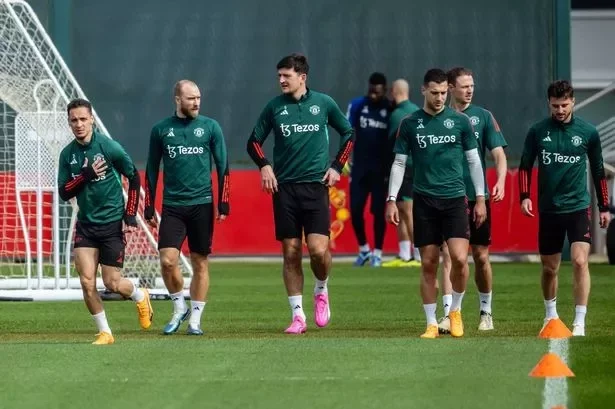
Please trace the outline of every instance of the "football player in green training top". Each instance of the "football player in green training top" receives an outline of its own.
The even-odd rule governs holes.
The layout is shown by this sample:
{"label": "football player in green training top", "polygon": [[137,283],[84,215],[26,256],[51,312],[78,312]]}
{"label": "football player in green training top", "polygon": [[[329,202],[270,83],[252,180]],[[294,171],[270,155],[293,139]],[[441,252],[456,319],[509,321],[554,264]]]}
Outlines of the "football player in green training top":
{"label": "football player in green training top", "polygon": [[[208,256],[211,252],[214,223],[214,213],[212,183],[212,156],[216,167],[218,182],[218,206],[217,219],[222,222],[229,213],[229,170],[226,145],[220,125],[213,119],[199,114],[201,95],[196,83],[182,79],[175,84],[174,93],[176,108],[174,114],[154,125],[151,132],[146,174],[146,190],[144,216],[153,227],[157,225],[154,215],[156,189],[161,158],[163,165],[163,195],[158,244],[163,279],[172,299],[174,310],[170,321],[162,331],[167,336],[176,332],[183,321],[190,317],[187,331],[187,335],[202,335],[201,317],[206,304],[209,284]],[[184,281],[179,266],[180,250],[187,236],[193,273],[190,287],[191,307],[187,310],[183,291]]]}
{"label": "football player in green training top", "polygon": [[571,245],[571,256],[573,271],[575,310],[572,335],[585,336],[585,319],[590,289],[590,276],[588,262],[591,240],[591,213],[590,196],[588,192],[586,159],[590,161],[589,166],[595,187],[601,227],[606,228],[610,220],[608,188],[604,169],[600,136],[594,126],[573,114],[574,90],[568,81],[559,80],[549,85],[547,93],[551,116],[533,125],[527,134],[519,168],[519,179],[521,210],[524,215],[534,218],[534,209],[530,194],[531,171],[538,156],[538,200],[539,226],[538,237],[542,268],[542,288],[546,313],[544,326],[552,319],[558,319],[556,300],[561,254],[566,234]]}
{"label": "football player in green training top", "polygon": [[451,336],[462,337],[464,332],[461,314],[461,305],[466,286],[467,278],[464,272],[469,246],[470,228],[467,215],[469,211],[463,174],[464,152],[468,163],[472,180],[477,196],[477,201],[473,211],[476,225],[480,228],[486,217],[484,175],[478,151],[478,147],[469,118],[445,105],[448,91],[447,74],[440,69],[435,68],[427,71],[424,77],[422,92],[425,98],[423,109],[417,111],[403,119],[398,130],[395,148],[396,156],[391,169],[386,214],[388,221],[398,225],[399,213],[396,204],[398,193],[402,184],[408,156],[412,155],[414,179],[413,194],[413,218],[415,245],[420,248],[422,273],[421,282],[421,292],[427,323],[427,327],[421,338],[436,338],[438,334],[436,315],[437,287],[437,271],[440,255],[440,246],[446,240],[451,256],[452,265],[451,276],[453,288],[453,298],[449,315],[451,323]]}
{"label": "football player in green training top", "polygon": [[[411,156],[408,156],[403,182],[397,197],[397,206],[399,210],[400,218],[400,222],[397,226],[397,231],[399,246],[399,255],[394,259],[382,264],[383,267],[416,267],[420,266],[420,255],[417,247],[412,248],[413,236],[412,211],[412,163]],[[388,134],[393,147],[397,130],[403,118],[420,109],[420,108],[409,100],[409,85],[407,81],[403,79],[399,79],[393,82],[391,90],[391,95],[395,103],[395,108],[391,114],[389,120]]]}
{"label": "football player in green training top", "polygon": [[[508,146],[492,113],[485,109],[471,103],[474,95],[474,83],[472,70],[461,67],[452,68],[447,74],[451,96],[450,107],[467,115],[470,119],[478,145],[479,154],[484,172],[486,172],[485,157],[487,149],[491,154],[496,165],[497,180],[492,190],[492,198],[495,203],[503,199],[505,192],[505,184],[507,173],[507,161],[504,149]],[[485,179],[485,190],[487,217],[484,223],[480,227],[476,226],[472,217],[470,217],[470,242],[475,269],[475,280],[479,293],[479,302],[480,316],[478,328],[481,331],[493,330],[492,309],[492,270],[489,258],[489,246],[491,242],[491,222],[488,187]],[[450,270],[442,268],[442,298],[444,309],[444,316],[438,322],[440,333],[448,333],[450,328],[450,321],[448,315],[452,297],[452,289],[450,279]],[[466,189],[471,214],[476,202],[476,197],[469,171],[468,166],[464,164],[464,173]],[[450,257],[447,246],[443,246],[443,257],[445,261]],[[465,268],[469,277],[469,267],[466,263]]]}
{"label": "football player in green training top", "polygon": [[[309,67],[306,56],[294,54],[280,60],[277,66],[281,94],[270,101],[264,108],[248,141],[247,148],[249,154],[260,170],[263,190],[273,195],[273,204],[276,239],[282,242],[283,258],[283,276],[292,313],[292,323],[284,332],[291,334],[302,334],[307,328],[302,302],[304,279],[302,268],[302,237],[305,237],[310,257],[311,268],[316,278],[314,293],[314,318],[317,326],[324,327],[329,323],[330,313],[327,284],[331,265],[331,255],[329,249],[330,221],[329,188],[339,181],[341,172],[351,152],[353,131],[350,124],[333,99],[327,95],[308,89],[306,83]],[[340,148],[332,164],[329,159],[329,124],[341,135]],[[274,134],[273,167],[264,155],[262,146],[271,130]]]}
{"label": "football player in green training top", "polygon": [[[67,106],[69,124],[75,139],[64,148],[59,156],[58,179],[59,196],[66,201],[75,198],[79,207],[74,239],[74,253],[75,267],[79,274],[85,303],[97,326],[98,332],[94,345],[114,344],[114,339],[105,314],[102,301],[96,287],[96,274],[100,264],[104,286],[110,291],[135,300],[141,328],[146,329],[151,326],[153,311],[147,289],[138,289],[133,282],[121,276],[125,252],[124,224],[129,232],[137,227],[136,215],[138,207],[140,187],[140,177],[131,159],[119,143],[95,130],[91,103],[82,99],[74,99]],[[123,174],[129,181],[128,199],[125,207],[121,178]]]}

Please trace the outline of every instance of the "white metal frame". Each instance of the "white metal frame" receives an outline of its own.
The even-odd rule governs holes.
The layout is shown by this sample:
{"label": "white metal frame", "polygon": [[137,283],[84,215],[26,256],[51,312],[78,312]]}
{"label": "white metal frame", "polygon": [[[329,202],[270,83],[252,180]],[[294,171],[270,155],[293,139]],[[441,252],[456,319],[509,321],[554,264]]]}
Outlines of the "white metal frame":
{"label": "white metal frame", "polygon": [[[0,0],[0,3],[4,3],[15,24],[34,52],[36,57],[42,65],[49,78],[36,85],[34,92],[45,83],[52,83],[58,94],[56,102],[61,98],[65,103],[69,103],[69,98],[53,73],[43,55],[30,36],[14,8],[21,7],[26,10],[45,44],[50,49],[54,59],[59,65],[79,96],[86,98],[85,94],[69,69],[30,5],[25,0]],[[38,189],[37,194],[37,267],[38,289],[46,287],[47,281],[43,278],[42,253],[42,189]],[[26,264],[27,275],[26,280],[26,287],[29,289],[33,288],[31,283],[32,271],[31,248],[20,194],[16,191],[20,219],[25,240],[26,250],[28,254]],[[57,289],[61,288],[59,272],[60,272],[59,262],[59,241],[56,240],[54,251],[54,262],[56,270],[53,287]],[[137,214],[137,220],[153,248],[157,248],[157,242],[141,216]],[[66,256],[66,287],[74,287],[74,282],[70,276],[70,240],[68,240]],[[55,229],[59,229],[59,223],[57,223],[59,204],[57,187],[53,191],[54,197],[54,238],[59,239]],[[192,267],[187,257],[180,253],[180,262],[187,272],[192,276]],[[97,113],[93,110],[96,125],[107,137],[109,133]],[[70,226],[71,235],[75,225],[75,206],[74,203]],[[141,200],[145,200],[143,188],[140,193]],[[37,108],[40,112],[40,103],[34,94],[37,104]],[[155,217],[160,221],[160,215],[156,210]],[[127,194],[124,190],[124,196],[127,200]]]}

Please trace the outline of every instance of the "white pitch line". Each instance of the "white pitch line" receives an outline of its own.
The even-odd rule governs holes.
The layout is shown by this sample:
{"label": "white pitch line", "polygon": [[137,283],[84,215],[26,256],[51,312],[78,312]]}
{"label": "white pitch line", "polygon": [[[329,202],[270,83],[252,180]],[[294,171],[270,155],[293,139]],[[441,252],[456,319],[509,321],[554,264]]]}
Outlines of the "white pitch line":
{"label": "white pitch line", "polygon": [[[545,381],[543,393],[543,409],[552,409],[557,406],[562,406],[566,409],[568,402],[568,396],[567,377],[561,377],[559,378],[545,378]],[[549,352],[554,353],[568,366],[569,365],[568,352],[568,341],[567,337],[562,339],[549,339]]]}

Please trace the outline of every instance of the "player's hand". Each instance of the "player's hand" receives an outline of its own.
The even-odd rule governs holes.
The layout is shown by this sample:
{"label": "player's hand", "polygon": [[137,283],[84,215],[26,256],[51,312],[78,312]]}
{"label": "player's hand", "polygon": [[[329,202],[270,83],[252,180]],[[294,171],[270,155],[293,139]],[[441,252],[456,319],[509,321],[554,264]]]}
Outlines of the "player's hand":
{"label": "player's hand", "polygon": [[497,182],[494,186],[492,192],[492,197],[494,202],[497,202],[502,201],[505,195],[505,181],[500,181],[502,182]]}
{"label": "player's hand", "polygon": [[397,209],[397,204],[393,201],[387,201],[385,213],[386,221],[397,226],[398,225],[400,221],[398,207]]}
{"label": "player's hand", "polygon": [[267,193],[272,194],[278,191],[278,183],[272,168],[271,165],[266,165],[260,169],[261,173],[261,182],[262,190]]}
{"label": "player's hand", "polygon": [[224,221],[227,217],[230,211],[230,207],[228,202],[223,202],[218,205],[218,210],[216,215],[216,219],[219,223],[220,222]]}
{"label": "player's hand", "polygon": [[335,169],[331,168],[329,168],[324,176],[322,180],[325,184],[325,185],[329,187],[333,187],[340,179],[340,173],[338,173]]}
{"label": "player's hand", "polygon": [[157,228],[157,222],[155,216],[154,207],[152,206],[146,206],[144,209],[144,218],[146,222],[149,226],[153,228]]}
{"label": "player's hand", "polygon": [[532,203],[531,199],[527,198],[529,199],[524,199],[521,204],[521,211],[523,215],[530,217],[534,217],[534,215],[532,212]]}
{"label": "player's hand", "polygon": [[606,211],[608,212],[600,212],[600,227],[602,228],[607,228],[611,219],[611,215],[610,212]]}
{"label": "player's hand", "polygon": [[131,233],[137,230],[138,225],[137,223],[136,216],[132,215],[124,214],[124,218],[123,219],[124,223],[124,227],[123,231],[129,233]]}
{"label": "player's hand", "polygon": [[485,200],[484,196],[478,196],[477,199],[475,207],[474,205],[473,219],[477,228],[481,226],[485,221],[487,216],[486,211],[486,207]]}

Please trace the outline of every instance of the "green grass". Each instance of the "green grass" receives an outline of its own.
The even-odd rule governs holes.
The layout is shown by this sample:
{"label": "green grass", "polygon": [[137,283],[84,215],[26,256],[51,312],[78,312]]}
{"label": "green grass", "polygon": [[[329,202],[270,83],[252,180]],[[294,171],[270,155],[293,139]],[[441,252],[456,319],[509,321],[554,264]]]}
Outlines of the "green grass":
{"label": "green grass", "polygon": [[[171,301],[155,301],[155,322],[150,331],[140,332],[132,302],[107,302],[105,308],[117,342],[111,346],[91,346],[95,327],[82,302],[32,303],[0,303],[0,408],[169,408],[352,408],[453,408],[457,409],[542,408],[543,379],[529,378],[528,373],[548,350],[548,342],[537,338],[544,312],[539,284],[539,266],[527,264],[495,264],[494,314],[496,330],[488,334],[477,333],[478,303],[476,288],[471,281],[464,302],[465,338],[418,339],[425,326],[418,288],[418,269],[359,269],[337,264],[330,282],[332,320],[329,327],[319,330],[313,323],[311,292],[313,279],[307,275],[304,307],[308,315],[308,332],[303,336],[285,336],[282,331],[289,322],[290,314],[278,264],[241,264],[211,263],[212,286],[203,321],[207,334],[203,337],[188,337],[182,332],[170,337],[159,335],[172,310]],[[587,338],[570,340],[570,367],[577,376],[568,380],[569,408],[612,408],[615,385],[615,357],[613,292],[615,273],[609,265],[592,266],[592,292],[587,319]],[[561,267],[558,313],[569,326],[574,314],[570,266]]]}

